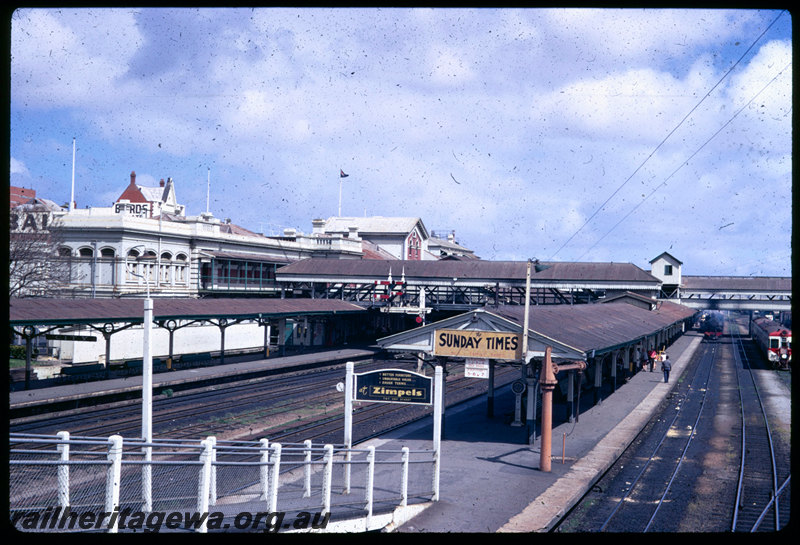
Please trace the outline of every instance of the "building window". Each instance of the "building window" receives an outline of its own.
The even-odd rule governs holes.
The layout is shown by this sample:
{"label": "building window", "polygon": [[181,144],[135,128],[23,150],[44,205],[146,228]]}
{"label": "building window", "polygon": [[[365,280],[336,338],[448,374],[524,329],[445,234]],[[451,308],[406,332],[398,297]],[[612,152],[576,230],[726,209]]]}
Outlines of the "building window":
{"label": "building window", "polygon": [[671,276],[673,273],[673,266],[669,264],[666,264],[664,267],[664,275],[667,276]]}
{"label": "building window", "polygon": [[187,282],[186,272],[187,260],[187,256],[184,254],[178,254],[176,257],[176,262],[175,279],[178,284],[185,285]]}
{"label": "building window", "polygon": [[407,240],[408,245],[407,256],[408,260],[421,260],[421,243],[420,238],[416,232],[412,232],[409,236]]}
{"label": "building window", "polygon": [[171,274],[172,266],[171,261],[172,257],[169,252],[162,252],[160,259],[159,268],[159,284],[171,284]]}

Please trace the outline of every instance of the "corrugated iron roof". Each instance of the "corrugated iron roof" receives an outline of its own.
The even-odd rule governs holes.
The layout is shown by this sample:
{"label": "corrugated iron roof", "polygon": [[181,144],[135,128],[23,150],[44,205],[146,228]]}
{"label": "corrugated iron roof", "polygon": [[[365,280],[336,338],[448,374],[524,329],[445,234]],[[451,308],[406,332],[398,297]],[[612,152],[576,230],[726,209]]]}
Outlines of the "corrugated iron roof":
{"label": "corrugated iron roof", "polygon": [[[472,260],[465,261],[451,260],[423,261],[389,260],[376,261],[370,260],[333,260],[317,258],[311,258],[298,261],[278,270],[276,275],[280,281],[281,276],[340,276],[374,278],[378,277],[385,278],[391,269],[392,276],[397,276],[404,270],[406,277],[439,278],[454,278],[486,281],[488,283],[497,280],[526,280],[527,262]],[[538,268],[532,268],[532,281],[593,281],[630,282],[652,284],[659,281],[649,273],[630,263],[556,263],[540,263]]]}
{"label": "corrugated iron roof", "polygon": [[738,290],[749,291],[791,291],[792,287],[792,277],[752,277],[748,276],[744,277],[730,276],[696,276],[682,275],[682,280],[681,287],[685,289],[696,290],[710,290],[723,291],[730,290],[734,291]]}
{"label": "corrugated iron roof", "polygon": [[[663,302],[657,310],[650,311],[627,303],[621,303],[570,305],[537,305],[530,307],[529,318],[529,329],[546,336],[587,352],[594,350],[600,351],[626,344],[656,332],[670,325],[694,315],[696,310],[678,304]],[[500,306],[486,309],[487,311],[520,324],[524,324],[524,306]]]}
{"label": "corrugated iron roof", "polygon": [[[236,318],[282,316],[365,312],[361,306],[339,300],[325,299],[232,298],[206,299],[172,298],[154,298],[153,320],[171,319]],[[142,323],[144,299],[67,299],[45,298],[10,299],[9,306],[9,320],[11,325],[34,325],[121,322]]]}
{"label": "corrugated iron roof", "polygon": [[391,234],[405,234],[410,233],[418,224],[426,239],[429,235],[427,230],[419,217],[391,217],[373,216],[371,217],[332,217],[327,219],[324,228],[325,233],[348,233],[350,227],[357,227],[359,235],[363,233],[370,235]]}

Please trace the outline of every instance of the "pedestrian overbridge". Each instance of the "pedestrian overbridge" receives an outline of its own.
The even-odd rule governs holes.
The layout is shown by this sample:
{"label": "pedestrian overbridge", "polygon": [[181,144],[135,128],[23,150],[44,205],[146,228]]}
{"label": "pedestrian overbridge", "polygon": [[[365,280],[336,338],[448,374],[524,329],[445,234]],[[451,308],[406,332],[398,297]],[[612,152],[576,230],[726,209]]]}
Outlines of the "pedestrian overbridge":
{"label": "pedestrian overbridge", "polygon": [[792,277],[760,277],[750,276],[746,277],[728,276],[691,276],[683,275],[680,289],[675,292],[670,300],[695,309],[702,310],[762,311],[783,312],[791,312],[792,294]]}

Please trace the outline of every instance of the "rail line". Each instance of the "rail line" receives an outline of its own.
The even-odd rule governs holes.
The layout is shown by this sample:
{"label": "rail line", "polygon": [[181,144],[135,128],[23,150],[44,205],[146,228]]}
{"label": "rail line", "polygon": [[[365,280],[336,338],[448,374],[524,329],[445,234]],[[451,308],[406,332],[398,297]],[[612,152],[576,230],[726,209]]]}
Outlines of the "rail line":
{"label": "rail line", "polygon": [[741,324],[729,319],[722,339],[703,341],[670,395],[662,404],[658,412],[620,458],[555,528],[555,532],[592,531],[621,532],[673,532],[694,531],[773,532],[785,529],[789,521],[791,484],[788,420],[783,415],[785,405],[767,401],[763,393],[768,388],[768,396],[784,401],[782,379],[763,366],[763,357],[748,340],[742,338]]}
{"label": "rail line", "polygon": [[[243,419],[269,408],[274,411],[291,411],[318,398],[336,394],[332,387],[334,381],[342,375],[343,365],[333,365],[314,371],[290,372],[277,376],[246,380],[236,383],[180,393],[172,397],[161,397],[154,400],[153,424],[161,435],[170,429],[180,429],[179,436],[198,436],[202,432],[216,433],[206,420],[222,413],[235,414],[237,418]],[[66,429],[78,435],[89,436],[100,436],[112,433],[135,435],[141,426],[141,416],[134,407],[138,407],[142,400],[129,400],[100,408],[75,411],[62,415],[41,415],[13,421],[11,431],[33,433],[55,432]],[[317,396],[312,395],[315,390],[310,384],[331,385],[330,391],[316,387]],[[381,362],[362,364],[364,369],[378,368]],[[260,408],[246,412],[242,410],[255,405]],[[91,422],[87,422],[87,414],[94,414]]]}
{"label": "rail line", "polygon": [[653,528],[656,518],[661,512],[675,480],[686,458],[687,451],[693,440],[706,403],[709,381],[715,365],[717,346],[711,346],[702,355],[699,362],[695,367],[687,388],[676,404],[675,414],[666,428],[661,433],[646,462],[630,484],[628,490],[620,497],[615,506],[599,527],[599,531],[608,531],[614,521],[624,519],[627,526],[632,521],[648,521],[640,528],[626,531],[648,532]]}
{"label": "rail line", "polygon": [[[778,531],[789,521],[789,500],[781,496],[789,493],[790,473],[788,468],[780,467],[776,457],[777,445],[773,440],[768,414],[759,389],[758,382],[737,326],[731,327],[731,334],[737,366],[737,379],[741,412],[741,451],[739,476],[731,528],[734,532],[749,532],[773,530]],[[766,522],[770,514],[772,525]]]}

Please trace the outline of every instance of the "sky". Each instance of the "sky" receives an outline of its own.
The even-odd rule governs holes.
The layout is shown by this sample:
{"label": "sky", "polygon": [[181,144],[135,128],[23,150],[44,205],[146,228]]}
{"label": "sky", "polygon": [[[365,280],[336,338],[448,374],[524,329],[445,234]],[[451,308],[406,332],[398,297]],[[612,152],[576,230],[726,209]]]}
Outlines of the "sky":
{"label": "sky", "polygon": [[456,240],[486,260],[626,262],[650,271],[650,261],[666,251],[683,262],[683,275],[791,276],[792,192],[792,13],[775,10],[615,9],[142,8],[18,9],[10,16],[10,185],[36,189],[37,195],[63,204],[69,201],[74,168],[75,199],[79,208],[112,206],[136,171],[138,184],[152,187],[170,176],[188,216],[210,211],[216,217],[268,235],[292,228],[310,234],[312,219],[342,216],[420,217],[429,232],[455,232]]}

